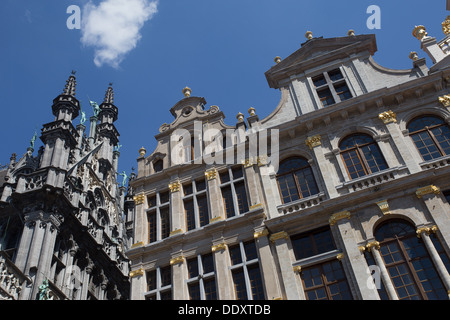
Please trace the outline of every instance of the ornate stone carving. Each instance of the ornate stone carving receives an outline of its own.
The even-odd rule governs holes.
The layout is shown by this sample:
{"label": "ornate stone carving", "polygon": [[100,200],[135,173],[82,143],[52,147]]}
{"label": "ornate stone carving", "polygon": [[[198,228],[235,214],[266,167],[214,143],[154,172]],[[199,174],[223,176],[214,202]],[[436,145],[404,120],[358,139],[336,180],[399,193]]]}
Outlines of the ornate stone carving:
{"label": "ornate stone carving", "polygon": [[227,248],[227,244],[225,243],[218,243],[220,244],[213,245],[211,249],[213,253],[219,251],[226,250]]}
{"label": "ornate stone carving", "polygon": [[288,237],[289,237],[287,233],[283,231],[276,233],[271,235],[270,237],[270,241],[273,242],[274,242],[281,239],[288,239]]}
{"label": "ornate stone carving", "polygon": [[322,145],[321,144],[321,136],[319,135],[314,135],[316,136],[308,137],[305,142],[308,147],[312,150],[314,147]]}
{"label": "ornate stone carving", "polygon": [[423,227],[417,228],[416,233],[418,238],[421,238],[422,233],[424,233],[424,232],[429,235],[432,233],[435,233],[438,229],[439,228],[435,225],[431,227]]}
{"label": "ornate stone carving", "polygon": [[390,214],[389,204],[388,204],[387,200],[383,200],[383,201],[376,202],[376,203],[379,207],[383,214],[383,215]]}
{"label": "ornate stone carving", "polygon": [[134,196],[133,199],[135,203],[135,205],[139,205],[144,203],[145,199],[145,195],[144,194],[141,194]]}
{"label": "ornate stone carving", "polygon": [[440,188],[436,186],[432,185],[431,185],[417,189],[416,194],[416,195],[419,199],[428,194],[439,194],[440,192]]}
{"label": "ornate stone carving", "polygon": [[184,258],[183,256],[179,256],[179,257],[172,258],[170,261],[170,265],[173,265],[180,264],[184,263]]}
{"label": "ornate stone carving", "polygon": [[205,176],[208,181],[213,180],[217,178],[217,171],[216,169],[212,169],[210,170],[209,170],[205,172]]}
{"label": "ornate stone carving", "polygon": [[391,111],[384,112],[380,114],[379,115],[379,119],[383,121],[383,123],[388,124],[386,123],[391,123],[391,122],[395,123],[397,122],[396,118],[396,114],[393,111],[389,110]]}
{"label": "ornate stone carving", "polygon": [[443,32],[446,36],[450,34],[450,16],[446,16],[448,17],[442,22],[442,28]]}
{"label": "ornate stone carving", "polygon": [[170,183],[168,186],[170,190],[171,193],[172,191],[172,193],[180,191],[180,182],[173,182],[174,183]]}
{"label": "ornate stone carving", "polygon": [[449,95],[445,95],[438,98],[438,101],[445,107],[449,107],[450,105],[450,93]]}
{"label": "ornate stone carving", "polygon": [[254,232],[254,238],[257,239],[264,236],[268,236],[269,234],[269,233],[268,229],[264,228],[264,229],[260,231]]}
{"label": "ornate stone carving", "polygon": [[373,242],[369,242],[366,246],[367,251],[369,252],[373,249],[371,248],[378,250],[380,249],[380,245],[378,241],[371,241]]}
{"label": "ornate stone carving", "polygon": [[332,215],[329,220],[329,224],[332,226],[336,224],[339,220],[346,219],[350,219],[351,215],[349,211],[341,211],[343,212],[339,212]]}

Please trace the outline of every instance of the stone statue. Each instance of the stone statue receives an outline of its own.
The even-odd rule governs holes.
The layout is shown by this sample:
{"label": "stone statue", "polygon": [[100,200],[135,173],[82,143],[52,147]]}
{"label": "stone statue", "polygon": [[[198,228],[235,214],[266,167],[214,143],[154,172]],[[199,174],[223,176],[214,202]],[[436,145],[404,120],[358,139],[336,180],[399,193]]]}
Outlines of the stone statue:
{"label": "stone statue", "polygon": [[96,117],[97,117],[101,110],[97,103],[94,101],[89,100],[90,104],[93,108],[95,118]]}
{"label": "stone statue", "polygon": [[39,287],[39,300],[50,300],[49,293],[49,286],[48,279],[45,279],[41,285]]}
{"label": "stone statue", "polygon": [[122,187],[125,186],[126,182],[127,182],[128,176],[124,170],[123,172],[118,174],[121,176],[123,176]]}
{"label": "stone statue", "polygon": [[85,112],[81,111],[81,115],[80,124],[84,125],[84,124],[86,121],[86,116]]}
{"label": "stone statue", "polygon": [[36,131],[30,142],[30,147],[34,149],[35,142],[37,138],[37,133]]}

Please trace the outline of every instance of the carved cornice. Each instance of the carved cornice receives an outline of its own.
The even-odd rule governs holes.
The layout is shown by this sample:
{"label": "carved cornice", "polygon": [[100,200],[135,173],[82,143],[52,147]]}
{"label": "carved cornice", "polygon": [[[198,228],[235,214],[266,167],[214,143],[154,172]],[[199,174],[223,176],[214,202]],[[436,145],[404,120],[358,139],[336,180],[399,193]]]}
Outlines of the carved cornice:
{"label": "carved cornice", "polygon": [[314,147],[322,145],[321,144],[321,136],[319,135],[314,135],[316,136],[308,137],[305,141],[306,145],[312,150]]}
{"label": "carved cornice", "polygon": [[351,215],[349,211],[341,211],[343,212],[339,212],[332,215],[329,220],[329,224],[332,226],[336,224],[339,220],[346,219],[350,219]]}
{"label": "carved cornice", "polygon": [[417,189],[416,194],[416,195],[419,199],[423,197],[424,195],[433,194],[439,194],[440,192],[440,188],[436,186],[432,185],[431,185]]}
{"label": "carved cornice", "polygon": [[392,111],[386,111],[388,112],[384,112],[380,114],[379,115],[379,119],[383,121],[383,123],[388,124],[386,123],[391,123],[391,122],[395,123],[397,122],[396,118],[396,114]]}

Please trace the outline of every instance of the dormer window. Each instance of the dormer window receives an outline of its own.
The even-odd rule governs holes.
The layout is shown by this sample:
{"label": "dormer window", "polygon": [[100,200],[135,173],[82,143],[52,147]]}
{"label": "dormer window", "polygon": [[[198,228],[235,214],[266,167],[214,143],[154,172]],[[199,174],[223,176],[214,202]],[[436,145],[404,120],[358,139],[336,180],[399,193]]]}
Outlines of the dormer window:
{"label": "dormer window", "polygon": [[352,94],[340,69],[335,69],[321,74],[316,76],[311,79],[314,85],[318,95],[319,99],[324,107],[337,103],[344,101],[353,97]]}

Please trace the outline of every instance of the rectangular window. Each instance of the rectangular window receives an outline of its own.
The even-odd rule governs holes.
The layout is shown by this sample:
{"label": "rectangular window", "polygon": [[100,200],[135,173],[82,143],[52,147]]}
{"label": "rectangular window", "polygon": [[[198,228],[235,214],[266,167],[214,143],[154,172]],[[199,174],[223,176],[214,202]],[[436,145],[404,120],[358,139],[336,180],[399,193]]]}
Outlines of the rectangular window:
{"label": "rectangular window", "polygon": [[187,281],[188,288],[190,300],[217,300],[217,295],[215,273],[214,262],[213,257],[211,253],[203,255],[199,255],[193,258],[187,260],[188,274],[189,279]]}
{"label": "rectangular window", "polygon": [[249,211],[248,199],[244,176],[242,166],[238,166],[240,167],[229,168],[219,174],[220,178],[220,183],[223,202],[227,218],[231,218],[237,214],[241,214],[245,213]]}
{"label": "rectangular window", "polygon": [[187,184],[183,185],[184,195],[183,199],[185,214],[187,231],[193,230],[206,225],[209,224],[209,206],[205,179],[200,179]]}
{"label": "rectangular window", "polygon": [[336,249],[330,228],[326,227],[328,228],[314,230],[314,231],[292,236],[291,240],[296,260],[300,260],[309,257],[323,253],[331,251]]}
{"label": "rectangular window", "polygon": [[344,273],[340,261],[331,261],[309,267],[301,272],[303,284],[307,300],[351,300],[352,298],[350,290]]}
{"label": "rectangular window", "polygon": [[149,209],[147,209],[148,229],[148,238],[149,244],[169,237],[170,232],[171,228],[170,223],[170,210],[169,201],[170,195],[168,190],[163,192],[158,192],[154,195],[149,196],[147,197]]}
{"label": "rectangular window", "polygon": [[351,92],[345,79],[340,69],[335,69],[321,74],[315,77],[311,78],[317,92],[320,101],[323,107],[331,105],[344,101],[353,97]]}
{"label": "rectangular window", "polygon": [[264,300],[265,298],[264,290],[256,245],[254,241],[249,241],[247,242],[241,242],[237,245],[229,247],[229,252],[232,263],[231,269],[235,292],[236,300]]}
{"label": "rectangular window", "polygon": [[158,267],[154,270],[146,272],[147,282],[147,291],[145,294],[145,300],[172,300],[172,275],[171,266],[167,266],[165,267]]}

